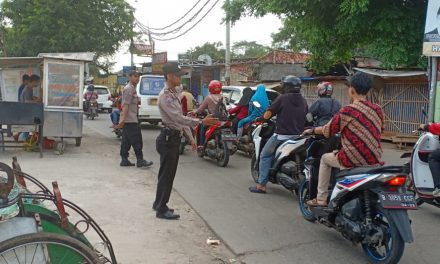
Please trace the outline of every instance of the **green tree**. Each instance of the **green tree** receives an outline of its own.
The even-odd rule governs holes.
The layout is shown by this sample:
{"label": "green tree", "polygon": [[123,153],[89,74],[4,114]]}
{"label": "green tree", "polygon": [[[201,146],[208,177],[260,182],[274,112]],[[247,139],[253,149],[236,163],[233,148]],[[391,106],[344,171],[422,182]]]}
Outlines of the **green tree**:
{"label": "green tree", "polygon": [[232,47],[232,52],[234,57],[237,58],[257,58],[262,56],[268,53],[270,49],[269,47],[259,44],[255,41],[238,41],[240,42],[235,42]]}
{"label": "green tree", "polygon": [[227,12],[227,20],[236,21],[242,16],[250,15],[258,17],[270,13],[280,16],[283,20],[283,26],[278,33],[273,36],[275,46],[289,48],[299,51],[304,50],[311,52],[312,57],[308,65],[317,72],[327,71],[333,64],[349,62],[359,49],[365,54],[377,58],[382,62],[384,67],[392,69],[399,67],[410,67],[423,64],[421,52],[423,36],[424,22],[426,16],[427,0],[284,0],[231,0],[230,4],[223,6]]}
{"label": "green tree", "polygon": [[188,50],[186,53],[189,59],[190,57],[192,61],[197,61],[198,57],[203,54],[207,54],[211,57],[213,61],[217,61],[224,60],[225,52],[225,48],[224,50],[223,45],[221,42],[217,42],[209,43],[211,42],[207,42],[202,45]]}
{"label": "green tree", "polygon": [[1,5],[1,11],[7,24],[5,40],[8,56],[34,56],[42,52],[82,52],[89,51],[96,52],[98,57],[110,56],[116,52],[122,42],[130,39],[133,35],[132,25],[133,21],[132,8],[125,0],[5,0]]}

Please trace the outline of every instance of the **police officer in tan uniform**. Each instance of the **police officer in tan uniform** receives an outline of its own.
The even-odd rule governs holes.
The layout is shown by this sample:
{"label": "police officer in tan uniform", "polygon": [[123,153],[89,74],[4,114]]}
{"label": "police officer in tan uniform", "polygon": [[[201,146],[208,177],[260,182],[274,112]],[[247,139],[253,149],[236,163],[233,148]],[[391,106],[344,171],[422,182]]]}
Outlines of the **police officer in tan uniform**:
{"label": "police officer in tan uniform", "polygon": [[143,144],[141,131],[138,119],[138,111],[140,100],[136,92],[136,86],[139,82],[140,78],[140,73],[136,71],[131,71],[129,74],[129,82],[122,91],[122,113],[117,128],[122,128],[122,137],[120,153],[121,159],[120,166],[124,167],[133,166],[135,165],[128,160],[130,147],[133,147],[137,160],[136,166],[139,168],[152,166],[153,162],[151,161],[146,161],[143,156]]}
{"label": "police officer in tan uniform", "polygon": [[179,67],[177,62],[169,62],[164,65],[163,70],[166,81],[165,87],[161,92],[159,96],[158,103],[161,115],[163,127],[159,135],[156,140],[156,148],[160,156],[160,167],[158,176],[158,180],[156,198],[153,204],[153,209],[156,210],[156,217],[164,219],[177,219],[181,216],[176,214],[173,209],[168,208],[167,204],[169,200],[177,168],[179,157],[179,147],[182,136],[187,136],[191,141],[193,151],[196,151],[197,147],[196,143],[192,135],[189,127],[194,127],[201,123],[205,125],[214,125],[218,120],[209,116],[202,120],[185,116],[182,111],[181,101],[180,101],[182,89],[181,84],[181,76],[185,74]]}

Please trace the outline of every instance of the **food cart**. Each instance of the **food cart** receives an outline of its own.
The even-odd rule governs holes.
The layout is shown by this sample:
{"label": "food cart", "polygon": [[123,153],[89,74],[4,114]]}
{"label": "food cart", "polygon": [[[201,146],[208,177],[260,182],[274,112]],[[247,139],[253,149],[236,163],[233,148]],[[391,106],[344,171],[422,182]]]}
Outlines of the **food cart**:
{"label": "food cart", "polygon": [[18,88],[21,83],[21,77],[25,74],[38,74],[41,78],[40,89],[34,89],[34,96],[42,98],[44,106],[44,124],[43,137],[59,138],[61,141],[61,152],[65,149],[64,139],[69,138],[75,139],[76,146],[80,146],[82,137],[83,119],[83,114],[82,101],[86,63],[92,61],[94,57],[94,53],[44,53],[37,56],[39,57],[25,58],[0,58],[0,75],[1,99],[5,102],[18,102]]}

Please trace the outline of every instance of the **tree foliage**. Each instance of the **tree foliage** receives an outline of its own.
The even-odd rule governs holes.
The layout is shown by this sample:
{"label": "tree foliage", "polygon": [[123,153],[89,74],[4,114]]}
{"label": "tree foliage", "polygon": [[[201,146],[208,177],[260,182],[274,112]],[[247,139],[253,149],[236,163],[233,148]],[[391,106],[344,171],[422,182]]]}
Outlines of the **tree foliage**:
{"label": "tree foliage", "polygon": [[207,54],[215,61],[224,60],[225,52],[225,50],[222,43],[221,42],[217,42],[209,43],[211,42],[207,42],[202,45],[188,50],[186,53],[189,58],[193,61],[197,61],[197,60],[200,55]]}
{"label": "tree foliage", "polygon": [[349,62],[358,51],[362,50],[364,54],[379,59],[386,68],[394,69],[398,67],[411,67],[422,64],[422,48],[423,34],[427,5],[427,0],[289,0],[231,0],[230,4],[223,7],[227,12],[227,19],[234,21],[239,20],[241,16],[261,16],[270,13],[280,16],[283,21],[283,26],[278,33],[274,34],[273,38],[275,47],[290,48],[297,51],[306,50],[313,54],[308,66],[319,72],[327,71],[333,64]]}
{"label": "tree foliage", "polygon": [[238,58],[255,58],[260,57],[266,54],[270,51],[270,47],[269,47],[259,44],[255,41],[238,41],[240,42],[235,42],[232,47],[232,49],[233,57]]}
{"label": "tree foliage", "polygon": [[133,18],[131,6],[123,0],[5,0],[1,5],[1,11],[7,24],[6,33],[6,48],[9,56],[33,56],[43,52],[84,52],[89,51],[96,52],[99,57],[109,56],[115,53],[122,42],[130,39],[133,34],[132,29]]}

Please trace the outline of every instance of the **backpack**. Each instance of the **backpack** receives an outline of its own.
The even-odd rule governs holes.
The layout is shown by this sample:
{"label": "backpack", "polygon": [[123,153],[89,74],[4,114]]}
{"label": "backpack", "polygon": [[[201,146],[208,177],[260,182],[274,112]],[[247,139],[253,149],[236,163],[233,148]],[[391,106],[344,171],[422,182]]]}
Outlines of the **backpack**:
{"label": "backpack", "polygon": [[228,112],[226,108],[226,106],[223,101],[223,97],[221,97],[221,98],[217,104],[216,105],[214,114],[213,112],[213,116],[214,118],[218,118],[220,120],[227,120],[228,116]]}

